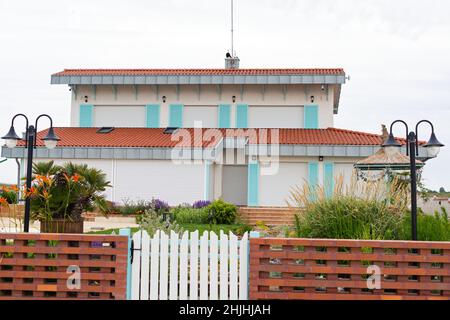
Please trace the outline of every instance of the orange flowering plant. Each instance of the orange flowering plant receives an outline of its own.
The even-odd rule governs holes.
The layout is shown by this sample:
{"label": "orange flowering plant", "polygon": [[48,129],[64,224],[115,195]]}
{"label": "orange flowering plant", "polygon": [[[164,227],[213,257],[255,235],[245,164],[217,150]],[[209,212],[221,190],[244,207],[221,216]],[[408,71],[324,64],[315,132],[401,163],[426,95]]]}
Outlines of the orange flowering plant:
{"label": "orange flowering plant", "polygon": [[[6,205],[11,204],[17,204],[18,202],[18,189],[16,185],[10,186],[4,185],[0,187],[0,198],[4,199],[5,202],[6,200]],[[3,200],[0,200],[4,204]]]}
{"label": "orange flowering plant", "polygon": [[111,185],[106,179],[106,175],[101,171],[94,168],[90,168],[84,164],[79,164],[67,163],[62,166],[55,165],[53,161],[36,163],[33,166],[33,174],[32,186],[24,192],[25,197],[29,197],[31,201],[31,207],[32,217],[34,220],[49,221],[53,219],[62,219],[72,221],[78,221],[82,220],[81,213],[98,209],[102,212],[106,213],[109,209],[103,192]]}

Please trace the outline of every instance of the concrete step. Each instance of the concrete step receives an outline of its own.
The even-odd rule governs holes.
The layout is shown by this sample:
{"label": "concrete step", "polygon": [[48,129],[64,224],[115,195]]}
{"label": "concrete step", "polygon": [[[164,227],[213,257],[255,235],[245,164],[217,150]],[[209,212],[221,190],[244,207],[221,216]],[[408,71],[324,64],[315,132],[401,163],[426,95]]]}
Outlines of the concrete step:
{"label": "concrete step", "polygon": [[298,210],[294,208],[282,207],[240,207],[239,212],[240,216],[243,221],[251,225],[254,225],[261,222],[267,225],[291,225],[295,222],[294,215],[298,213]]}
{"label": "concrete step", "polygon": [[265,218],[263,219],[269,218],[273,218],[288,219],[292,218],[295,216],[294,214],[290,215],[282,215],[284,216],[273,215],[267,214],[269,215],[263,215],[257,214],[259,215],[242,215],[239,217],[244,218],[250,219],[255,218]]}
{"label": "concrete step", "polygon": [[240,216],[241,218],[250,219],[294,219],[294,215],[285,216],[281,216],[263,215],[252,215],[250,216]]}

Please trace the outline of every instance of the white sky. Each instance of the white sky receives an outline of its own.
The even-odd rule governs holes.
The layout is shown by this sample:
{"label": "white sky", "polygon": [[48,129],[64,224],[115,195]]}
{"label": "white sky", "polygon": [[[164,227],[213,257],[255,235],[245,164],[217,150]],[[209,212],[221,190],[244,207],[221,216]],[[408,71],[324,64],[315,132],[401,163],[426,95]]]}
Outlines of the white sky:
{"label": "white sky", "polygon": [[[433,121],[438,139],[448,145],[437,158],[427,164],[424,175],[426,185],[437,190],[440,186],[450,189],[450,46],[450,2],[446,0],[297,0],[235,0],[235,49],[241,60],[241,67],[343,67],[352,78],[343,88],[339,113],[335,118],[335,127],[379,133],[381,123],[389,124],[397,118],[405,119],[412,127],[419,120],[425,118]],[[49,113],[53,118],[56,127],[69,125],[70,96],[67,85],[50,86],[50,75],[65,68],[210,68],[223,67],[224,55],[230,46],[230,0],[131,0],[23,1],[0,0],[0,134],[8,131],[11,117],[18,112],[27,113],[33,120],[39,113]],[[14,182],[17,169],[13,159],[0,164],[0,182]],[[429,129],[424,126],[419,136],[423,141],[429,138]],[[397,126],[396,135],[404,134],[404,129]]]}

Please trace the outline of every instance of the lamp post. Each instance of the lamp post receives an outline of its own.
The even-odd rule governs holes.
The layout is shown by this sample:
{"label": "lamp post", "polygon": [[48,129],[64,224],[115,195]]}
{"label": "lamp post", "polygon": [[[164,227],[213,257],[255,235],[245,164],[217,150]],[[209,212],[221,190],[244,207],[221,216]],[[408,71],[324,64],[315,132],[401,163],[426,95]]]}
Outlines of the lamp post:
{"label": "lamp post", "polygon": [[407,123],[402,120],[397,120],[391,123],[388,139],[382,145],[390,152],[397,152],[401,145],[394,137],[392,130],[394,124],[399,123],[405,124],[406,132],[406,154],[409,155],[410,161],[411,191],[411,213],[412,239],[417,241],[417,193],[416,160],[416,156],[418,156],[419,145],[418,140],[418,128],[421,123],[428,123],[431,127],[432,132],[429,140],[423,147],[427,149],[427,153],[428,157],[432,158],[436,157],[440,150],[444,145],[438,141],[435,135],[433,124],[427,120],[422,120],[417,123],[415,127],[415,131],[407,132],[409,131]]}
{"label": "lamp post", "polygon": [[[26,185],[28,191],[31,187],[32,170],[33,160],[33,152],[36,147],[37,133],[37,128],[38,120],[43,117],[47,117],[50,121],[50,127],[46,136],[42,139],[45,145],[48,149],[52,149],[56,147],[58,141],[60,140],[54,132],[52,118],[46,114],[42,114],[37,117],[34,126],[29,124],[28,118],[23,114],[16,114],[12,119],[10,130],[6,135],[1,138],[5,140],[7,148],[15,148],[19,140],[23,140],[15,133],[14,122],[18,116],[25,118],[26,122],[25,147],[27,148],[27,162]],[[30,216],[30,198],[26,196],[25,203],[24,226],[24,232],[29,232]]]}

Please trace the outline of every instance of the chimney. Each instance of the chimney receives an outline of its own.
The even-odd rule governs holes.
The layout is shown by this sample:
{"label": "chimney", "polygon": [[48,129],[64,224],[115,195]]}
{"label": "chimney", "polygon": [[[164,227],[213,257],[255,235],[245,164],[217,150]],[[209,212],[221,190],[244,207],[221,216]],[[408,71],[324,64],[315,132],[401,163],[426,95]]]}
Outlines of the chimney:
{"label": "chimney", "polygon": [[382,127],[382,132],[381,137],[382,143],[386,141],[388,139],[389,135],[388,131],[386,127],[387,126],[383,124],[381,125]]}
{"label": "chimney", "polygon": [[231,56],[228,52],[225,59],[225,69],[239,69],[239,63],[240,61],[238,57],[236,56]]}

